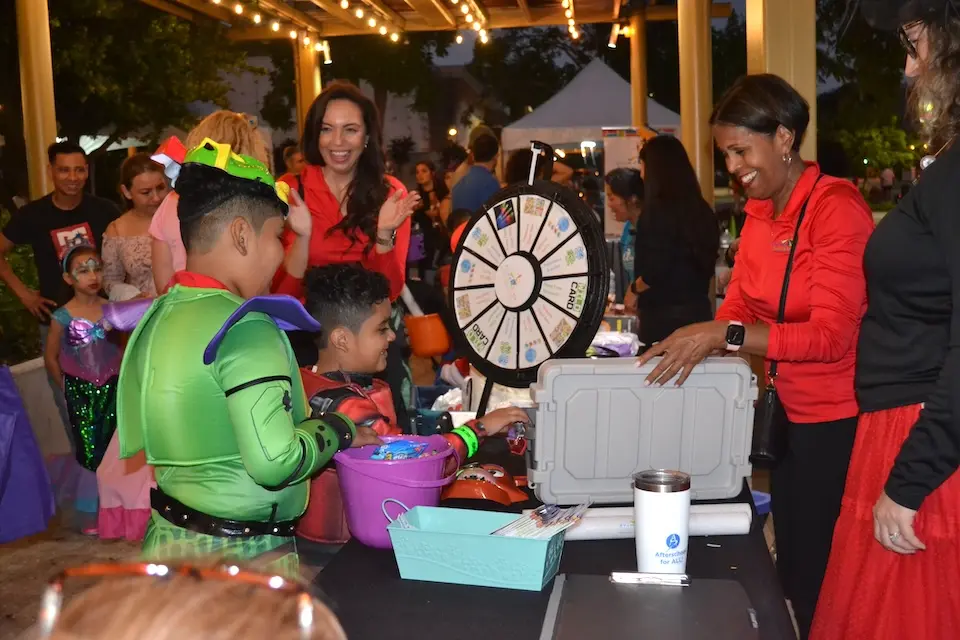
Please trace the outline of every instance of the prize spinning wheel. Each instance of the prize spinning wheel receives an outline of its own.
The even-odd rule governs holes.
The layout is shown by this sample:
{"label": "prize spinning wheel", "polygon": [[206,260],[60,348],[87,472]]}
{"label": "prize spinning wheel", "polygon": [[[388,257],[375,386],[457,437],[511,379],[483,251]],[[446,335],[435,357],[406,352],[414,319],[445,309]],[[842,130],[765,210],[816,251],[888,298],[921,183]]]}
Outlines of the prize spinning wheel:
{"label": "prize spinning wheel", "polygon": [[[454,253],[449,296],[459,330],[453,334],[456,342],[471,364],[487,378],[479,413],[484,413],[493,383],[522,388],[535,381],[539,365],[550,358],[583,358],[601,323],[609,287],[605,240],[595,213],[574,191],[548,181],[534,180],[527,184],[512,185],[495,194],[468,222]],[[544,149],[535,143],[534,163]]]}

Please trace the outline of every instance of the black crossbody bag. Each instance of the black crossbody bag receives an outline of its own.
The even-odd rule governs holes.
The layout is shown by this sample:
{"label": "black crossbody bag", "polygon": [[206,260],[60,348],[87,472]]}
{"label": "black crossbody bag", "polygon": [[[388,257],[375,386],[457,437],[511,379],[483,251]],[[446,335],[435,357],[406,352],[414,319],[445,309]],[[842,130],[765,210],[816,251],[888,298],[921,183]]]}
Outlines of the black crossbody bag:
{"label": "black crossbody bag", "polygon": [[[777,375],[778,365],[777,361],[771,361],[767,375],[765,393],[756,406],[751,451],[749,459],[752,464],[760,468],[770,469],[776,467],[786,456],[789,448],[788,433],[788,420],[775,384]],[[799,238],[799,233],[807,208],[821,176],[819,176],[799,213],[785,270],[776,324],[783,323],[793,262]]]}

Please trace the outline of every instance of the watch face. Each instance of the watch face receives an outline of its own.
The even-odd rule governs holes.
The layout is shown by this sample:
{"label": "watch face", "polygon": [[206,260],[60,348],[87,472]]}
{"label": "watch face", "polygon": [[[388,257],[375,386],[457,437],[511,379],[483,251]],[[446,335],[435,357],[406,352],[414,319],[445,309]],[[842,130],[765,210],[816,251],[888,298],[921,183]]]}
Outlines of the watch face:
{"label": "watch face", "polygon": [[732,324],[728,326],[726,333],[726,342],[731,345],[742,346],[745,338],[745,327],[741,325]]}

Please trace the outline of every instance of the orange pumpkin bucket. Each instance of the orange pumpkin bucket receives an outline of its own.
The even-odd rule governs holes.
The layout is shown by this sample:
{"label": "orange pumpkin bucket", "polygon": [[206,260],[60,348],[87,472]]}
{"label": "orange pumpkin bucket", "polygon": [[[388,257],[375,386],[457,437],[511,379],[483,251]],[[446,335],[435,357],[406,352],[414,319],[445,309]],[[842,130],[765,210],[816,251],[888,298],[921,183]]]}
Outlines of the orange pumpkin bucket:
{"label": "orange pumpkin bucket", "polygon": [[450,350],[451,346],[450,338],[441,318],[437,313],[420,316],[407,315],[404,319],[409,341],[413,354],[419,357],[429,358],[442,356]]}

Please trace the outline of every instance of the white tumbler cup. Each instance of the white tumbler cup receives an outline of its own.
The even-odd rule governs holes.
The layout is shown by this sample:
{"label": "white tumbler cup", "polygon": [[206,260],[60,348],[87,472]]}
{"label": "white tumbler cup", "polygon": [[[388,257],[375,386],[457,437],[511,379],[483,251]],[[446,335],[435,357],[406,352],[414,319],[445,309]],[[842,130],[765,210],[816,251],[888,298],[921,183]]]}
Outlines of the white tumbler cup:
{"label": "white tumbler cup", "polygon": [[635,534],[638,569],[640,573],[662,573],[685,574],[690,518],[690,476],[683,472],[668,470],[649,470],[633,474],[634,496]]}

